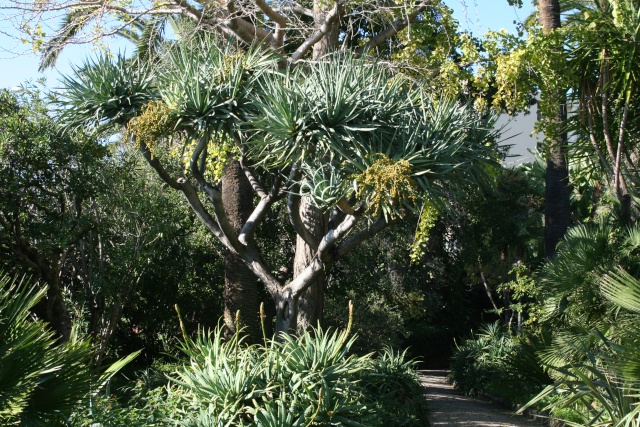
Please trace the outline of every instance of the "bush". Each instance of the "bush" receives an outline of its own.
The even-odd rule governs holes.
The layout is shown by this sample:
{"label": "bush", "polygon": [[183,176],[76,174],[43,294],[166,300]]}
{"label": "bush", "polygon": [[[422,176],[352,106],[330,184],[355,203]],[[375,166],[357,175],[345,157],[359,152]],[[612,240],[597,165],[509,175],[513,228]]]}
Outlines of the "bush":
{"label": "bush", "polygon": [[450,378],[456,388],[468,395],[475,395],[486,390],[491,382],[500,382],[508,367],[508,358],[513,350],[514,344],[509,333],[504,332],[499,322],[482,326],[478,335],[472,333],[470,337],[464,340],[462,344],[456,348],[452,360]]}
{"label": "bush", "polygon": [[75,427],[122,427],[135,425],[162,426],[232,427],[237,426],[277,427],[286,426],[428,426],[425,396],[417,377],[415,360],[407,360],[406,353],[387,348],[378,353],[361,356],[350,353],[356,338],[350,336],[349,329],[342,331],[313,330],[298,337],[284,336],[281,341],[269,340],[263,345],[246,345],[237,334],[226,342],[222,337],[223,331],[220,327],[208,333],[201,332],[194,340],[186,338],[180,348],[188,358],[182,366],[168,370],[166,366],[154,367],[136,380],[134,387],[118,389],[118,397],[109,393],[93,399],[90,405],[74,414],[71,425]]}
{"label": "bush", "polygon": [[237,337],[226,342],[221,339],[221,331],[219,327],[212,333],[201,333],[195,341],[187,340],[182,348],[189,358],[189,363],[175,372],[173,380],[178,386],[174,395],[180,396],[180,407],[175,410],[173,423],[191,426],[386,426],[428,426],[425,400],[414,368],[416,362],[405,360],[405,354],[386,349],[377,358],[372,355],[356,356],[348,352],[356,339],[349,336],[348,330],[331,332],[318,329],[298,337],[285,336],[281,342],[270,340],[266,345],[246,346]]}
{"label": "bush", "polygon": [[520,336],[516,338],[503,328],[499,321],[482,327],[477,335],[473,334],[457,347],[452,358],[450,378],[456,388],[468,395],[476,395],[482,393],[486,393],[499,398],[511,404],[522,403],[527,401],[545,385],[551,382],[546,372],[540,364],[535,354],[536,348],[536,338]]}

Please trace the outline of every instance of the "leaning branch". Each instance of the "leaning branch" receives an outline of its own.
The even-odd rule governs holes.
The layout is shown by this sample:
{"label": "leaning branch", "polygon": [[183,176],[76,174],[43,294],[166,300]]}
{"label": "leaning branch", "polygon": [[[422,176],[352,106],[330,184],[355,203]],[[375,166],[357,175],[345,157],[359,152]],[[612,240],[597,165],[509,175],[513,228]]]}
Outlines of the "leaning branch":
{"label": "leaning branch", "polygon": [[376,47],[385,41],[392,37],[405,28],[412,22],[428,7],[433,6],[434,0],[425,0],[416,6],[412,13],[408,14],[405,18],[396,20],[388,27],[386,29],[370,39],[366,44],[354,50],[356,54],[362,54]]}
{"label": "leaning branch", "polygon": [[357,223],[360,217],[358,216],[348,215],[335,229],[329,230],[323,238],[318,246],[317,252],[309,266],[308,266],[286,286],[294,299],[300,296],[326,268],[330,267],[332,263],[336,260],[335,254],[332,250],[335,246]]}
{"label": "leaning branch", "polygon": [[337,249],[335,259],[337,260],[345,255],[362,242],[371,238],[380,232],[384,230],[397,221],[398,220],[392,220],[388,221],[383,218],[379,218],[368,227],[341,243]]}
{"label": "leaning branch", "polygon": [[262,197],[260,201],[242,228],[238,238],[241,243],[246,246],[252,238],[256,229],[265,217],[273,203],[277,201],[281,183],[281,179],[277,178],[269,194]]}
{"label": "leaning branch", "polygon": [[344,4],[346,0],[338,0],[333,7],[327,14],[324,23],[319,27],[317,31],[304,41],[289,58],[289,63],[295,63],[304,57],[308,51],[328,33],[333,23],[338,20],[341,8]]}

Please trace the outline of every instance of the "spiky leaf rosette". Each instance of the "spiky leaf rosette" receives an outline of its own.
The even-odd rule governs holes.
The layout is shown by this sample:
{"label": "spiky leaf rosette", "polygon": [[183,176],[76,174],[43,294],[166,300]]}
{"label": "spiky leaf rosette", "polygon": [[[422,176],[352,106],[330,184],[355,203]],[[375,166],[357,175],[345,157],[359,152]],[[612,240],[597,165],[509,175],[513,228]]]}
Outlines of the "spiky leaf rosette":
{"label": "spiky leaf rosette", "polygon": [[160,96],[177,119],[177,128],[185,130],[193,134],[223,134],[232,135],[237,132],[238,124],[251,110],[252,92],[256,81],[263,73],[271,71],[276,57],[254,49],[245,52],[237,49],[231,44],[221,47],[211,37],[198,37],[175,45],[160,68],[158,74],[158,84]]}
{"label": "spiky leaf rosette", "polygon": [[[405,207],[413,208],[418,196],[410,189],[417,188],[429,199],[442,200],[446,195],[460,191],[463,186],[488,184],[492,180],[490,170],[497,160],[492,127],[493,118],[480,117],[469,108],[451,100],[436,101],[424,97],[408,82],[393,76],[385,67],[346,56],[337,56],[326,62],[301,65],[290,73],[266,75],[262,82],[256,112],[250,116],[247,125],[254,133],[248,143],[250,158],[268,168],[282,169],[295,165],[303,165],[301,183],[316,183],[319,171],[323,171],[323,184],[333,182],[331,192],[326,185],[321,192],[313,192],[315,203],[330,207],[336,203],[339,194],[348,195],[358,193],[356,176],[371,182],[375,170],[381,171],[380,158],[388,159],[387,172],[402,165],[402,184],[397,178],[391,186],[367,186],[367,191],[360,190],[361,202],[377,205],[368,207],[370,215],[399,216]],[[405,191],[391,191],[395,186],[402,185]],[[338,180],[349,180],[340,186]]]}
{"label": "spiky leaf rosette", "polygon": [[62,120],[67,128],[76,129],[89,125],[101,125],[114,124],[122,126],[127,124],[131,119],[139,115],[144,105],[157,98],[150,66],[135,60],[130,60],[119,54],[113,59],[103,53],[95,59],[86,61],[80,68],[74,68],[74,75],[63,77],[59,103],[64,109]]}

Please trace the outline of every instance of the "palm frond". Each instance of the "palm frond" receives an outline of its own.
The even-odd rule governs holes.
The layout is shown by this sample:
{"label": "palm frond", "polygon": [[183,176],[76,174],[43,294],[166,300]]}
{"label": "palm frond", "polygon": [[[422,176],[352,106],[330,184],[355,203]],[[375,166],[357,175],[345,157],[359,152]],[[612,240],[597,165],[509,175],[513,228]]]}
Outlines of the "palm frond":
{"label": "palm frond", "polygon": [[59,29],[50,40],[47,41],[43,48],[38,69],[38,71],[42,71],[46,69],[54,67],[61,51],[67,46],[70,41],[86,28],[90,21],[91,16],[98,8],[95,7],[91,8],[82,8],[70,11],[63,16]]}
{"label": "palm frond", "polygon": [[604,296],[616,304],[620,306],[636,313],[640,313],[640,281],[627,272],[622,267],[618,266],[615,270],[609,272],[603,276],[601,283],[601,289]]}

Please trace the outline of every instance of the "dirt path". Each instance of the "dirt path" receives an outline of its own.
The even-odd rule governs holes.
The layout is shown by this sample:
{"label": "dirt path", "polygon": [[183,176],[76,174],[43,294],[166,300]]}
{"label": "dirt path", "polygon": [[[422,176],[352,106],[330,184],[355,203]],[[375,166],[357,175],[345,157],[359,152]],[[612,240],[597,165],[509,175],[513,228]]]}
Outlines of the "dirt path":
{"label": "dirt path", "polygon": [[447,382],[447,372],[443,370],[422,371],[422,379],[430,406],[430,418],[431,426],[472,426],[495,427],[541,427],[541,425],[523,416],[516,415],[496,405],[477,399],[457,394]]}

